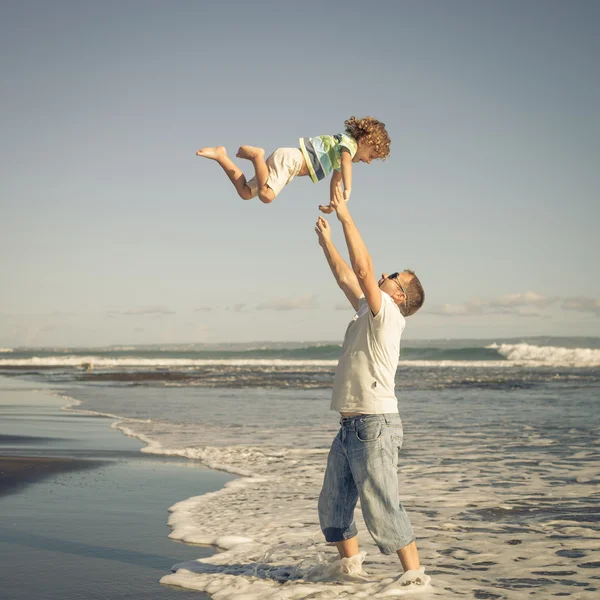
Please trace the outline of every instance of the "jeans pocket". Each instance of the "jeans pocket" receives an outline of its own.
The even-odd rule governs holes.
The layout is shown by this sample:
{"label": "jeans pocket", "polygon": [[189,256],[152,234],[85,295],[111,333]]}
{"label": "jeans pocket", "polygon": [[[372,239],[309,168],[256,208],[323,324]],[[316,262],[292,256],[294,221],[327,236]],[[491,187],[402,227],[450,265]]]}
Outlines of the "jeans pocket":
{"label": "jeans pocket", "polygon": [[397,447],[398,451],[400,451],[402,447],[403,441],[403,429],[402,425],[395,425],[390,427],[390,431],[391,435],[393,441]]}
{"label": "jeans pocket", "polygon": [[399,457],[403,442],[403,429],[401,424],[394,424],[389,426],[388,431],[391,455],[392,464],[397,468],[399,461]]}
{"label": "jeans pocket", "polygon": [[381,438],[383,430],[382,422],[379,420],[365,420],[358,423],[355,430],[356,436],[360,442],[364,443],[377,441]]}

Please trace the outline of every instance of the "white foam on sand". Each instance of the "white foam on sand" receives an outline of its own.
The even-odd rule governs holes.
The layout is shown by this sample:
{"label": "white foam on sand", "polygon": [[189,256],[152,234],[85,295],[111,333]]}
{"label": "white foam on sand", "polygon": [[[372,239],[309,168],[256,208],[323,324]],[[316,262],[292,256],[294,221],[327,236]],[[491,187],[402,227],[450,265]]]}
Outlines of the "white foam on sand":
{"label": "white foam on sand", "polygon": [[[263,428],[259,435],[254,429],[211,425],[121,421],[116,428],[147,443],[143,451],[158,454],[183,456],[241,476],[218,491],[182,501],[170,507],[170,537],[187,543],[216,545],[223,551],[207,558],[174,565],[172,574],[163,576],[161,583],[207,592],[215,600],[261,600],[406,597],[437,598],[466,597],[546,600],[551,595],[568,593],[581,600],[599,598],[591,574],[599,575],[600,536],[594,528],[565,519],[536,521],[528,516],[537,510],[574,509],[587,499],[592,506],[600,477],[599,451],[577,446],[564,458],[544,455],[555,441],[526,426],[516,432],[499,431],[492,437],[471,429],[449,428],[443,446],[452,450],[449,460],[440,455],[439,431],[430,431],[425,424],[412,428],[405,444],[411,454],[402,461],[399,477],[402,500],[412,519],[422,560],[432,584],[405,586],[398,580],[401,570],[397,557],[380,555],[367,532],[359,509],[356,513],[361,549],[367,552],[363,567],[368,577],[353,579],[336,566],[337,552],[323,541],[318,522],[317,505],[327,454],[325,447],[337,430],[334,414],[327,425]],[[580,558],[571,558],[568,552],[576,552]]]}

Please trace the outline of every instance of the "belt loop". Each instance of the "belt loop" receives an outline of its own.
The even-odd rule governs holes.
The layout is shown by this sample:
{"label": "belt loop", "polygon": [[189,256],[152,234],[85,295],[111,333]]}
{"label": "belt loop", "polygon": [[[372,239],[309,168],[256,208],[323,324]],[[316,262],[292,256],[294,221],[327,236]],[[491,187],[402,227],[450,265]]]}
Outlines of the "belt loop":
{"label": "belt loop", "polygon": [[386,424],[390,425],[390,416],[387,414],[383,414],[383,416],[385,420]]}

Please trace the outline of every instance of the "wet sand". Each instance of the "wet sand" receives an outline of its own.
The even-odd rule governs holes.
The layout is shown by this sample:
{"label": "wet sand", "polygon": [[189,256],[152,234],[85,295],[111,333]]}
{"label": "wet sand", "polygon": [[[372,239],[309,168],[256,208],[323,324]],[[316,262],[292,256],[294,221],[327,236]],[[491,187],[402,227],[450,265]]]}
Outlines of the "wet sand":
{"label": "wet sand", "polygon": [[0,598],[14,600],[41,598],[45,600],[140,600],[150,598],[158,600],[203,600],[207,595],[159,584],[159,579],[170,572],[172,564],[214,554],[214,548],[187,545],[169,540],[168,507],[180,500],[219,489],[231,476],[206,469],[193,461],[140,454],[141,443],[109,427],[113,419],[60,410],[67,401],[51,394],[45,386],[0,377],[0,557]]}
{"label": "wet sand", "polygon": [[[5,457],[0,456],[0,496],[15,492],[30,484],[58,473],[96,468],[102,465],[102,461],[64,458],[15,456]],[[20,441],[29,442],[28,438],[24,436],[10,436],[13,443]],[[0,446],[5,443],[4,436],[0,436]]]}

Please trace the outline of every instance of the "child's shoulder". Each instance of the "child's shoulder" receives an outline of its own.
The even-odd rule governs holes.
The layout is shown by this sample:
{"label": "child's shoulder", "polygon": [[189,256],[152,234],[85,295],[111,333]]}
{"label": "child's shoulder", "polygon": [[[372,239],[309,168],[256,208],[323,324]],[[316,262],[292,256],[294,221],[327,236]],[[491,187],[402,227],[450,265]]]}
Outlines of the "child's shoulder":
{"label": "child's shoulder", "polygon": [[346,132],[343,133],[319,135],[311,138],[308,138],[312,144],[317,146],[325,151],[338,150],[343,147],[349,150],[353,157],[356,152],[358,147],[358,144],[354,137],[353,137]]}
{"label": "child's shoulder", "polygon": [[350,152],[353,157],[356,152],[358,148],[358,143],[354,137],[345,132],[335,136],[336,141],[336,145],[341,148],[345,148]]}
{"label": "child's shoulder", "polygon": [[357,143],[355,138],[351,135],[346,132],[341,132],[343,133],[338,134],[337,133],[335,137],[341,142],[342,141],[347,141],[349,140],[355,143]]}

